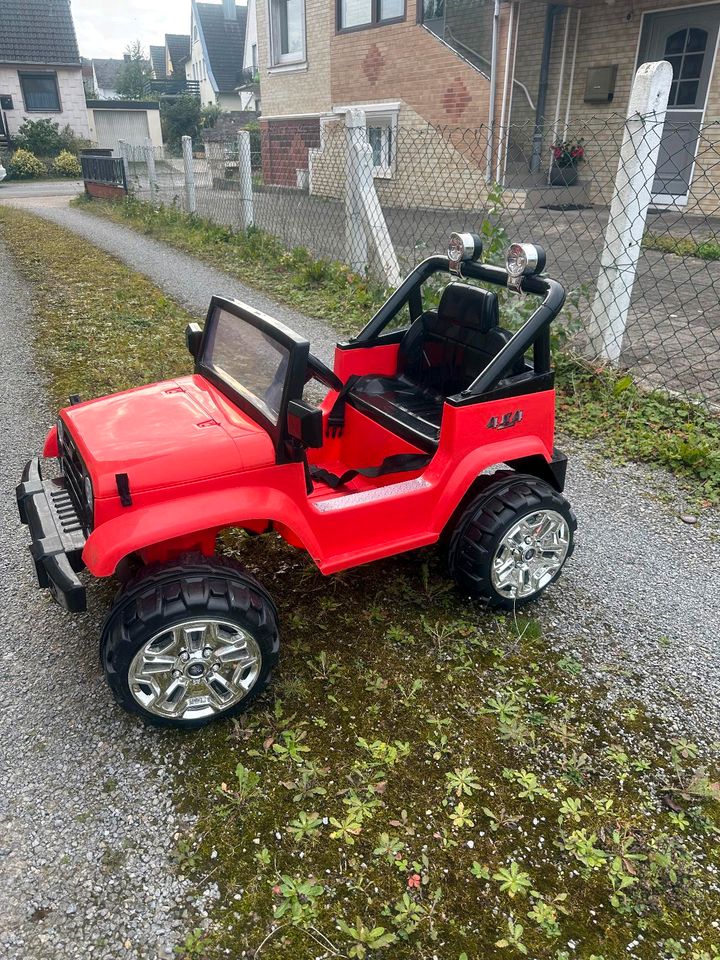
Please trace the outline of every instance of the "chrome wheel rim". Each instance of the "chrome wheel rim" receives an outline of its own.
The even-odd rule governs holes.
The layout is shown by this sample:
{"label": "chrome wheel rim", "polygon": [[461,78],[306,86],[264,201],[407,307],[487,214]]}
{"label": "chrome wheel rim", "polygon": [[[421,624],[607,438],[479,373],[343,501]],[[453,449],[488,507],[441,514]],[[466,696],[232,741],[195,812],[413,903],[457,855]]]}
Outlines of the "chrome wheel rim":
{"label": "chrome wheel rim", "polygon": [[201,619],[184,622],[159,632],[143,645],[132,660],[128,676],[130,692],[138,704],[146,711],[157,716],[183,721],[206,718],[226,711],[241,701],[256,683],[261,669],[262,655],[256,640],[237,625],[226,621]]}
{"label": "chrome wheel rim", "polygon": [[558,512],[550,510],[539,510],[522,517],[506,533],[496,549],[491,565],[491,582],[498,594],[509,599],[524,599],[538,593],[549,584],[563,566],[569,552],[571,532],[567,520]]}

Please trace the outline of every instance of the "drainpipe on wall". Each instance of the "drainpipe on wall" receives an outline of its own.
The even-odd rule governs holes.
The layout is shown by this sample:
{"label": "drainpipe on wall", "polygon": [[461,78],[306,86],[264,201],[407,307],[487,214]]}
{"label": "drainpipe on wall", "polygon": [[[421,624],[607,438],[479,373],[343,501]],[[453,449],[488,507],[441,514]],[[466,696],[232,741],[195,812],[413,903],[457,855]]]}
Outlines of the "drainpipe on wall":
{"label": "drainpipe on wall", "polygon": [[501,0],[495,0],[494,7],[492,34],[491,60],[487,139],[486,160],[486,181],[490,181],[492,177],[493,145],[493,141],[495,114],[495,103],[497,80],[497,61],[499,30],[500,8]]}
{"label": "drainpipe on wall", "polygon": [[530,164],[530,171],[536,173],[541,166],[543,134],[552,44],[555,15],[562,6],[558,4],[548,4],[546,11],[543,46],[540,71],[537,105]]}

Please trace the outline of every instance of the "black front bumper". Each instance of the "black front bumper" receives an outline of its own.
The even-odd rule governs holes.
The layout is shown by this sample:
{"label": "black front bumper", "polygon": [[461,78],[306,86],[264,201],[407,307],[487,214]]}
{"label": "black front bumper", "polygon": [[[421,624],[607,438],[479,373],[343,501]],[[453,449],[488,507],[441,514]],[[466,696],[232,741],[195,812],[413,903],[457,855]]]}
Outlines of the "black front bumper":
{"label": "black front bumper", "polygon": [[48,589],[57,601],[70,612],[80,612],[86,610],[86,591],[76,573],[83,569],[82,552],[86,541],[86,537],[75,507],[66,488],[64,479],[42,480],[39,458],[28,461],[22,475],[22,481],[15,490],[21,522],[29,526],[31,538],[30,549],[39,586]]}

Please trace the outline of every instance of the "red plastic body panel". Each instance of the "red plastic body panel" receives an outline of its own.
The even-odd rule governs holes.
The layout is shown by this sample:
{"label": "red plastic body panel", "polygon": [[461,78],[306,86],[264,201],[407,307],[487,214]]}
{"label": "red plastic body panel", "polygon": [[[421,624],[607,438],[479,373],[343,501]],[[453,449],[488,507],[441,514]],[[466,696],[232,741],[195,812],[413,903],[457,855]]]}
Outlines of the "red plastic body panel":
{"label": "red plastic body panel", "polygon": [[[261,532],[273,527],[291,544],[304,547],[325,574],[435,542],[473,481],[489,466],[536,454],[551,460],[554,429],[554,390],[459,407],[445,405],[437,453],[424,471],[370,479],[358,477],[336,491],[319,482],[309,495],[302,463],[277,464],[271,440],[265,431],[201,376],[192,375],[67,408],[61,412],[89,471],[95,495],[95,526],[86,543],[83,560],[95,576],[111,576],[123,558],[137,552],[145,561],[170,559],[189,548],[212,554],[218,531],[227,527],[242,527]],[[418,452],[416,448],[348,404],[343,436],[326,439],[322,449],[308,451],[309,460],[335,473],[377,464],[392,454]],[[397,366],[397,344],[369,348],[336,351],[335,370],[344,381],[352,374],[393,374]],[[123,508],[117,489],[116,473],[128,474],[132,504]],[[51,430],[45,444],[46,456],[57,452],[57,436]],[[331,392],[322,405],[327,416],[337,394]]]}

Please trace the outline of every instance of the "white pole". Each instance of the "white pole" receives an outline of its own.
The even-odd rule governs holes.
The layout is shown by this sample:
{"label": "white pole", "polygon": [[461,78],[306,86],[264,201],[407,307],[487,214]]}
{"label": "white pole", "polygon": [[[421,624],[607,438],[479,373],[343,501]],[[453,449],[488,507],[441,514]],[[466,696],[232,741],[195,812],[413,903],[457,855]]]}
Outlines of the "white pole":
{"label": "white pole", "polygon": [[346,255],[348,264],[355,273],[366,273],[368,265],[368,247],[364,219],[362,188],[363,179],[362,172],[363,153],[360,147],[367,142],[366,123],[364,111],[355,109],[347,110],[345,123],[346,143],[346,173],[345,196],[346,234]]}
{"label": "white pole", "polygon": [[[562,89],[564,78],[569,34],[570,20],[570,8],[566,8],[565,15],[565,27],[564,32],[559,76],[553,127],[553,142],[556,142],[559,128],[562,94]],[[550,164],[548,170],[548,185],[551,181],[552,172],[552,164]]]}
{"label": "white pole", "polygon": [[191,136],[182,136],[182,148],[184,168],[186,200],[186,209],[188,214],[195,214],[197,210],[196,191],[194,172],[192,141]]}
{"label": "white pole", "polygon": [[576,25],[573,50],[569,80],[567,100],[564,124],[563,133],[563,140],[567,139],[567,135],[570,119],[571,103],[573,91],[578,47],[580,26],[582,11],[579,7],[576,13]]}
{"label": "white pole", "polygon": [[147,168],[150,191],[150,199],[155,200],[159,191],[155,161],[153,143],[149,137],[145,139],[144,150]]}
{"label": "white pole", "polygon": [[503,158],[505,150],[505,139],[508,135],[506,128],[506,119],[508,107],[508,94],[510,83],[510,70],[513,57],[513,38],[515,19],[515,3],[511,4],[506,49],[500,123],[497,160],[495,178],[496,182],[500,182],[503,178],[502,174],[503,168]]}
{"label": "white pole", "polygon": [[497,83],[497,61],[500,9],[500,0],[495,0],[494,7],[492,35],[490,75],[490,87],[489,96],[486,167],[486,181],[490,182],[492,175],[493,145],[495,118],[495,102]]}
{"label": "white pole", "polygon": [[240,185],[241,222],[244,230],[254,225],[254,209],[252,177],[250,132],[242,129],[238,134],[238,170]]}
{"label": "white pole", "polygon": [[673,71],[667,60],[643,64],[636,73],[631,93],[614,190],[589,328],[591,352],[594,356],[615,363],[620,358],[648,209],[657,165]]}
{"label": "white pole", "polygon": [[123,162],[125,176],[125,180],[128,194],[130,193],[130,171],[128,155],[128,144],[123,140],[119,140],[118,143],[119,152]]}

